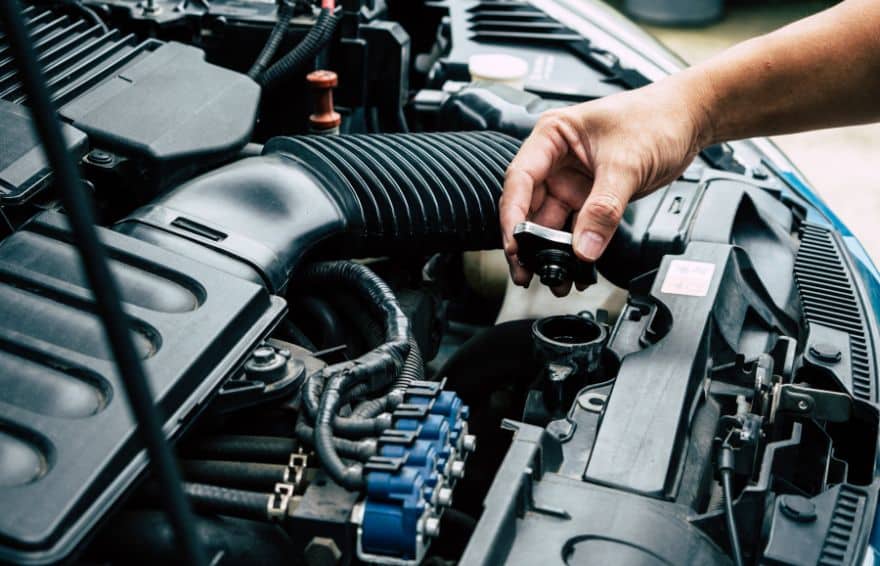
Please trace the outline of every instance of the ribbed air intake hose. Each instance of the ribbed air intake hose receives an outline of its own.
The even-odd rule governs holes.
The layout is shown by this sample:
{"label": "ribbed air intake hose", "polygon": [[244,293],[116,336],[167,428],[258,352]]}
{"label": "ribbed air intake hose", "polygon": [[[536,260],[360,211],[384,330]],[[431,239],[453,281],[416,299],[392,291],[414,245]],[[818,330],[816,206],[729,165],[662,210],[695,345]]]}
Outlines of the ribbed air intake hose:
{"label": "ribbed air intake hose", "polygon": [[491,132],[458,132],[452,133],[387,134],[283,137],[268,141],[262,156],[243,159],[194,179],[139,210],[117,226],[117,230],[226,271],[264,284],[273,292],[281,294],[305,252],[327,259],[398,255],[426,255],[438,252],[493,249],[501,246],[498,207],[505,171],[521,142],[503,134]]}
{"label": "ribbed air intake hose", "polygon": [[298,136],[271,140],[264,151],[289,155],[326,179],[329,188],[350,224],[345,236],[334,238],[332,245],[334,254],[343,257],[363,257],[375,254],[416,253],[498,248],[501,243],[497,212],[505,171],[521,142],[505,135],[491,132],[460,132],[450,133],[341,135],[337,136]]}

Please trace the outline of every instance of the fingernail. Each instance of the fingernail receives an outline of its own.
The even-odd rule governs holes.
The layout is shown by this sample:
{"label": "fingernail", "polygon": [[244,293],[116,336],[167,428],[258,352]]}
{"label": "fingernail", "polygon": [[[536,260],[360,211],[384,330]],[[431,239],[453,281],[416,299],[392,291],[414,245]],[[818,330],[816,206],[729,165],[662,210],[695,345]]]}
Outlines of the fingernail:
{"label": "fingernail", "polygon": [[585,258],[591,261],[597,260],[604,247],[604,240],[602,236],[597,233],[590,231],[586,231],[581,234],[577,243],[577,251]]}

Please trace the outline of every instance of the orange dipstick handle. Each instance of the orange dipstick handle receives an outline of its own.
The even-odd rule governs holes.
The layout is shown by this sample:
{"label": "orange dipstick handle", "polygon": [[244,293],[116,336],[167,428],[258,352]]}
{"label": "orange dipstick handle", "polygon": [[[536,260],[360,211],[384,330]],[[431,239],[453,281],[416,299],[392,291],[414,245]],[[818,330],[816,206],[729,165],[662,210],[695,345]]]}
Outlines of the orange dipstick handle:
{"label": "orange dipstick handle", "polygon": [[341,115],[334,110],[333,89],[338,83],[338,78],[335,72],[328,70],[317,70],[310,73],[306,77],[315,94],[315,111],[309,117],[311,129],[317,132],[326,132],[338,129],[341,123]]}

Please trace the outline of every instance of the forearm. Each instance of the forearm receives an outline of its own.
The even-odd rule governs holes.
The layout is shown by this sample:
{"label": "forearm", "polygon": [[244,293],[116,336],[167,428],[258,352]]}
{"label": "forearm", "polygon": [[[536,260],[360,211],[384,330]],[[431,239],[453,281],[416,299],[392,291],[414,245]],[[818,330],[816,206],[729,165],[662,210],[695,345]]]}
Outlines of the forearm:
{"label": "forearm", "polygon": [[706,145],[728,140],[863,123],[880,119],[880,3],[875,0],[850,0],[833,8],[767,35],[741,44],[706,62],[668,79],[676,83],[703,124],[702,143]]}

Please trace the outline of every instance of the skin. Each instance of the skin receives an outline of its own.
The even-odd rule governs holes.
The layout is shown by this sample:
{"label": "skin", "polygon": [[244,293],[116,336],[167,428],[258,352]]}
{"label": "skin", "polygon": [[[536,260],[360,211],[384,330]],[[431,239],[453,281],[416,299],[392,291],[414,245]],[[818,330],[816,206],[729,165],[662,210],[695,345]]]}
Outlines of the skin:
{"label": "skin", "polygon": [[[575,252],[582,260],[594,261],[601,255],[615,231],[628,202],[664,186],[677,178],[705,146],[736,139],[880,121],[880,3],[876,0],[848,0],[828,10],[761,37],[743,43],[698,66],[685,70],[644,88],[544,113],[508,169],[499,211],[504,245],[514,283],[527,286],[533,276],[518,263],[514,227],[526,219],[553,228],[562,228],[570,216],[574,215],[573,239]],[[558,297],[570,292],[571,283],[552,289]]]}

